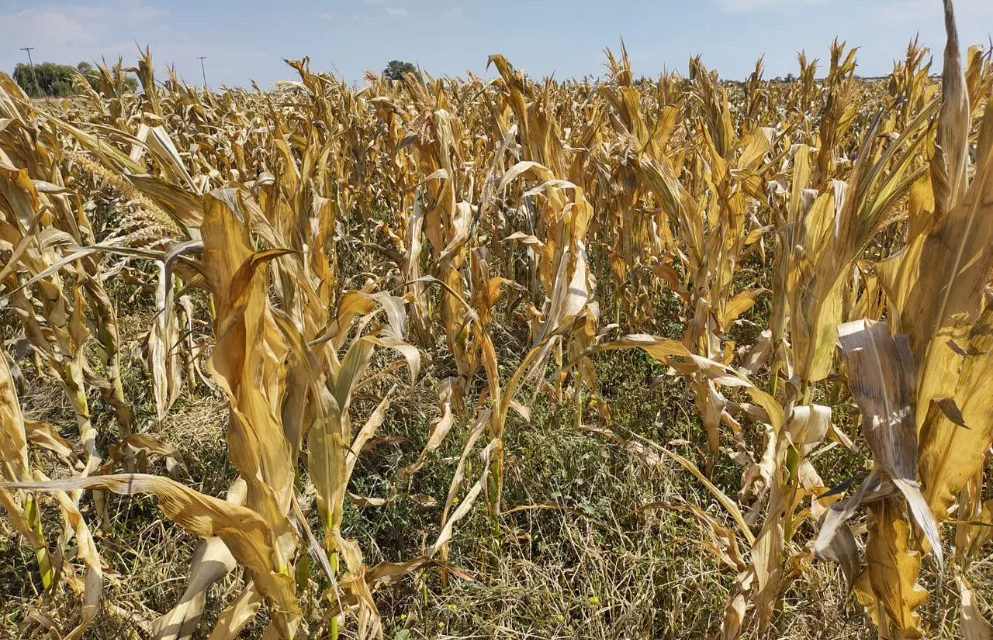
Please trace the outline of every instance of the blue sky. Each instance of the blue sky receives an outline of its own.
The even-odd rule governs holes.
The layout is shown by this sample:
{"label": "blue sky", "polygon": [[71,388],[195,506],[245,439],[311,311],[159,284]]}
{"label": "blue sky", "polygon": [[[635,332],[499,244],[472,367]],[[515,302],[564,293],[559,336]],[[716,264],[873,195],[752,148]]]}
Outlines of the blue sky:
{"label": "blue sky", "polygon": [[[124,57],[126,63],[134,64],[138,44],[150,45],[158,67],[172,63],[187,81],[200,83],[199,55],[205,55],[209,84],[247,85],[253,79],[263,86],[294,75],[281,59],[310,55],[313,69],[334,71],[350,81],[361,81],[364,70],[380,71],[391,58],[415,61],[433,75],[464,75],[467,69],[484,76],[487,54],[500,53],[535,77],[554,73],[558,78],[603,74],[604,47],[616,48],[623,36],[637,74],[656,75],[665,67],[685,72],[689,55],[702,53],[706,64],[733,79],[749,74],[757,57],[764,54],[769,77],[796,71],[796,52],[805,48],[809,56],[826,59],[830,41],[837,36],[862,49],[859,58],[861,75],[883,75],[917,32],[935,53],[937,70],[944,42],[940,0],[494,0],[299,0],[223,2],[216,0],[0,0],[0,68],[9,71],[26,56],[19,48],[33,45],[35,61],[77,62]],[[963,44],[987,44],[993,27],[993,0],[955,0]]]}

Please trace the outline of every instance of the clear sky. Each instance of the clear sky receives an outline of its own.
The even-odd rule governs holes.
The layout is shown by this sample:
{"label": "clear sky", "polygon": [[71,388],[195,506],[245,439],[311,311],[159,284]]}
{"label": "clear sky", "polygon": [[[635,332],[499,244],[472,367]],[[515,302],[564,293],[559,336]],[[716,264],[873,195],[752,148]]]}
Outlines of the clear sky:
{"label": "clear sky", "polygon": [[[264,87],[276,80],[293,78],[294,73],[281,59],[311,56],[313,70],[333,71],[351,81],[361,81],[364,70],[380,71],[393,58],[413,61],[433,75],[464,75],[467,69],[484,76],[487,54],[500,53],[533,76],[555,75],[559,78],[603,74],[603,48],[615,48],[623,37],[638,75],[656,75],[665,67],[685,73],[689,55],[703,53],[705,63],[730,78],[744,78],[764,53],[769,77],[795,72],[797,51],[826,60],[830,41],[836,36],[859,48],[860,75],[884,75],[916,33],[935,53],[935,70],[939,69],[944,37],[940,0],[267,0],[0,0],[0,68],[9,72],[26,57],[20,47],[33,46],[34,60],[73,63],[123,56],[126,64],[134,64],[138,45],[150,45],[157,67],[171,64],[190,83],[201,83],[198,56],[206,56],[207,81],[212,85],[248,85],[252,79]],[[963,44],[987,44],[993,28],[993,0],[955,0]]]}

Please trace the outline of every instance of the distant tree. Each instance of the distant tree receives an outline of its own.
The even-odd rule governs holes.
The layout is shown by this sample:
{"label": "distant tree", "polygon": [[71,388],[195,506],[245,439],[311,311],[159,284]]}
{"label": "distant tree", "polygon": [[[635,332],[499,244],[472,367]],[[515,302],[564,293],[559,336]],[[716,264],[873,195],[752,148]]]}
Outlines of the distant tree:
{"label": "distant tree", "polygon": [[32,97],[61,97],[75,93],[73,82],[75,71],[73,67],[46,62],[32,66],[27,64],[20,64],[16,65],[13,76],[14,80]]}
{"label": "distant tree", "polygon": [[383,71],[383,77],[388,80],[395,81],[402,81],[405,73],[412,73],[416,76],[420,76],[416,66],[410,62],[397,60],[391,60]]}
{"label": "distant tree", "polygon": [[[16,65],[13,76],[16,83],[31,97],[67,97],[79,94],[77,70],[82,75],[93,89],[99,92],[100,80],[100,71],[84,60],[75,67],[47,62],[34,65],[33,70],[30,65],[21,63]],[[123,85],[126,90],[132,92],[137,91],[137,80],[129,76],[123,80]]]}
{"label": "distant tree", "polygon": [[77,69],[86,79],[91,88],[95,91],[99,92],[99,72],[90,63],[83,61],[77,65]]}

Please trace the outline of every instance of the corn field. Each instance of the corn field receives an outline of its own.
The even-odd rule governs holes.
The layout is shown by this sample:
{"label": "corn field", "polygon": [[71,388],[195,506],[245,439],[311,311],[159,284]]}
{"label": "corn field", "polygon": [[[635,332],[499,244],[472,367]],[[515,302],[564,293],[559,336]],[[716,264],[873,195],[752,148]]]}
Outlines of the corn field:
{"label": "corn field", "polygon": [[[0,72],[0,527],[5,558],[23,558],[22,570],[0,580],[0,591],[27,593],[0,623],[3,637],[97,638],[104,618],[130,620],[115,639],[464,637],[396,614],[390,595],[403,588],[425,601],[469,588],[485,595],[513,545],[526,544],[514,519],[540,512],[558,519],[580,518],[581,510],[552,494],[521,501],[514,485],[539,467],[512,444],[535,428],[539,408],[553,407],[556,429],[698,487],[690,496],[660,489],[625,516],[667,546],[701,551],[715,590],[703,628],[664,628],[651,621],[629,627],[609,606],[599,614],[617,637],[781,637],[799,597],[837,584],[848,637],[993,639],[993,586],[993,465],[993,64],[989,49],[958,42],[952,0],[944,0],[947,40],[942,70],[915,40],[884,81],[856,78],[857,51],[835,41],[824,64],[801,53],[795,81],[767,81],[761,59],[745,83],[726,82],[695,57],[687,74],[637,79],[625,49],[604,52],[608,73],[603,80],[536,81],[493,54],[494,79],[417,77],[394,83],[370,74],[360,88],[310,69],[309,60],[287,61],[298,78],[271,91],[231,89],[216,93],[155,75],[151,52],[143,51],[136,68],[104,64],[97,92],[80,76],[81,97],[34,102]],[[182,537],[186,560],[169,606],[117,602],[115,589],[130,576],[104,556],[126,554],[126,513],[142,511]],[[686,415],[686,432],[662,442],[621,424],[602,373],[609,359],[652,374],[635,382]],[[200,443],[168,442],[161,433],[206,398],[222,405],[225,492],[211,491],[187,461]],[[430,515],[423,527],[384,524],[412,550],[405,558],[387,557],[356,525],[401,502]],[[601,631],[548,611],[553,632],[507,628],[474,637],[601,637]],[[390,429],[408,414],[423,417],[415,451]],[[44,388],[60,411],[44,416],[27,399]],[[384,447],[407,447],[390,465],[367,462]],[[432,496],[421,489],[428,474],[445,479]],[[141,82],[137,95],[125,87],[128,73]],[[650,522],[679,522],[679,534]]]}

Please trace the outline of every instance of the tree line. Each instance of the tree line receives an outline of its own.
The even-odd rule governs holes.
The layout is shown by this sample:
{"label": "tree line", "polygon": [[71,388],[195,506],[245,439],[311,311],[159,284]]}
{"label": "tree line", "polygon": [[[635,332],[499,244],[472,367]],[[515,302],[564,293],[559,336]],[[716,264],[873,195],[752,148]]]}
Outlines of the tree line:
{"label": "tree line", "polygon": [[[32,98],[56,97],[68,97],[79,94],[82,89],[80,83],[83,79],[94,90],[99,92],[100,70],[84,60],[75,66],[46,62],[33,65],[20,63],[15,66],[12,79]],[[400,81],[409,72],[420,78],[420,72],[414,64],[405,61],[391,60],[382,74],[387,80]],[[137,80],[131,76],[125,79],[126,90],[137,91]]]}
{"label": "tree line", "polygon": [[[67,97],[79,94],[83,87],[79,84],[84,80],[94,91],[99,91],[100,71],[84,60],[75,66],[46,62],[32,65],[21,63],[15,66],[13,79],[31,98],[58,97]],[[131,91],[137,90],[137,80],[129,77],[125,81],[126,88]]]}

